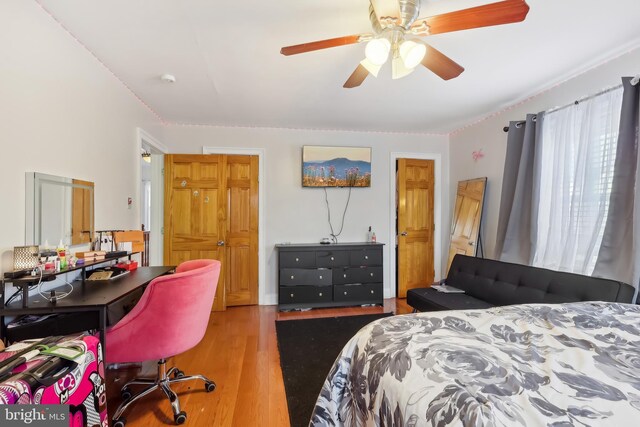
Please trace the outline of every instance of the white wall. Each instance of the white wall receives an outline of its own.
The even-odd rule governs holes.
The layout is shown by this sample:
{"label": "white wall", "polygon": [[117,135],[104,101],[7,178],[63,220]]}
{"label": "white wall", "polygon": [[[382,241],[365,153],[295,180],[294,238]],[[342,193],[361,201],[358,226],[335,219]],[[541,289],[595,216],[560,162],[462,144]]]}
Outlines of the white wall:
{"label": "white wall", "polygon": [[[2,261],[0,268],[5,270],[12,262],[11,247],[25,244],[25,172],[32,171],[93,181],[95,185],[95,224],[97,229],[112,228],[140,228],[137,200],[139,189],[139,153],[135,129],[139,126],[153,133],[160,133],[159,120],[114,76],[94,57],[33,1],[3,0],[0,4],[0,136],[0,198],[0,250]],[[127,197],[134,197],[134,205],[130,210],[127,206]]]}
{"label": "white wall", "polygon": [[[327,220],[323,189],[301,187],[301,146],[307,145],[364,146],[372,147],[372,187],[353,189],[340,242],[365,242],[368,225],[372,226],[379,241],[387,244],[384,260],[385,276],[385,297],[391,296],[396,282],[391,280],[389,267],[390,245],[395,243],[387,241],[391,229],[389,207],[394,201],[390,199],[390,152],[434,153],[442,155],[443,170],[443,194],[447,195],[448,145],[448,136],[300,130],[187,126],[165,126],[162,139],[172,153],[202,153],[203,146],[258,148],[265,149],[266,192],[265,197],[266,233],[264,245],[260,249],[266,253],[266,287],[268,303],[275,303],[277,299],[277,277],[275,244],[283,242],[300,243],[314,243],[329,235],[330,231]],[[327,189],[334,229],[337,233],[349,189]],[[443,218],[448,218],[448,202],[442,202]],[[440,242],[445,254],[447,242]],[[444,232],[445,241],[449,235]]]}
{"label": "white wall", "polygon": [[[450,192],[452,203],[455,199],[456,185],[458,181],[486,176],[488,180],[482,234],[485,245],[485,252],[488,257],[494,257],[494,252],[504,164],[506,152],[507,135],[503,130],[510,120],[523,120],[527,113],[533,113],[568,104],[580,98],[620,83],[623,76],[633,76],[640,73],[640,48],[582,74],[544,93],[492,117],[450,135],[450,145],[451,157]],[[480,149],[484,151],[485,157],[475,162],[472,158],[472,152]]]}

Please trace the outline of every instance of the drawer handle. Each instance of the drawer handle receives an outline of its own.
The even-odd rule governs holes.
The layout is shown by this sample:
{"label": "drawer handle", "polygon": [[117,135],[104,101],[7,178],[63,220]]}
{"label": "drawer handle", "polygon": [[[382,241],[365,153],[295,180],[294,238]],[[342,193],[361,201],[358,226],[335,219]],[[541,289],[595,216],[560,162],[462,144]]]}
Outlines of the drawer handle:
{"label": "drawer handle", "polygon": [[290,295],[292,299],[294,296],[294,294],[292,293]]}
{"label": "drawer handle", "polygon": [[323,295],[322,291],[321,293],[320,291],[319,296],[322,297]]}
{"label": "drawer handle", "polygon": [[334,257],[333,256],[330,258],[332,262],[333,260],[334,262]]}
{"label": "drawer handle", "polygon": [[344,291],[344,295],[347,295],[347,291]]}
{"label": "drawer handle", "polygon": [[370,294],[374,294],[374,290],[369,291],[372,293]]}
{"label": "drawer handle", "polygon": [[367,259],[368,259],[368,256],[366,254],[364,258]]}
{"label": "drawer handle", "polygon": [[374,273],[370,273],[370,276],[373,277],[374,275]]}
{"label": "drawer handle", "polygon": [[320,274],[319,279],[322,279],[324,277],[321,275]]}
{"label": "drawer handle", "polygon": [[291,279],[293,280],[294,279],[294,275],[291,275]]}
{"label": "drawer handle", "polygon": [[296,257],[295,260],[297,262],[299,262],[299,258]]}

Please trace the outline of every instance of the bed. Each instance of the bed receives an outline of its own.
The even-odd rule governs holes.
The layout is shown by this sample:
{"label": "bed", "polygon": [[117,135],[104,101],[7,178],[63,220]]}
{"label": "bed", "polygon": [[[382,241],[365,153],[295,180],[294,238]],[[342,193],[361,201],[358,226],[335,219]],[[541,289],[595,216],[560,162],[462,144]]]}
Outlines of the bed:
{"label": "bed", "polygon": [[550,426],[554,427],[596,425],[621,426],[630,425],[640,418],[640,306],[619,303],[580,302],[554,305],[536,304],[498,307],[484,310],[446,311],[395,316],[378,320],[366,326],[351,339],[336,360],[319,395],[311,420],[310,426]]}

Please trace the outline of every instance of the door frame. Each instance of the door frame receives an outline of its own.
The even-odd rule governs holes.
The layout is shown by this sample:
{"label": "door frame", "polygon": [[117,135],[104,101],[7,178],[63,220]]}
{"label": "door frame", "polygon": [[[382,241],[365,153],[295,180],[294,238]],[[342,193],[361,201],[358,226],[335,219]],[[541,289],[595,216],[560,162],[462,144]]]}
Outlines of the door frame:
{"label": "door frame", "polygon": [[443,240],[445,234],[442,229],[445,210],[448,205],[448,193],[443,191],[447,183],[447,178],[444,173],[441,153],[407,152],[390,152],[390,171],[389,180],[390,186],[389,211],[390,215],[388,248],[387,248],[389,263],[389,285],[384,288],[384,298],[395,298],[397,285],[396,278],[397,263],[396,265],[396,240],[397,236],[396,221],[396,205],[395,201],[397,188],[396,181],[396,164],[398,159],[403,158],[425,160],[434,160],[434,220],[435,224],[434,237],[434,278],[436,281],[441,279],[442,271],[442,253],[444,241]]}
{"label": "door frame", "polygon": [[[163,174],[164,166],[164,162],[159,163],[155,162],[155,166],[152,162],[152,174],[151,183],[152,187],[151,210],[151,222],[152,226],[150,232],[160,238],[150,240],[149,255],[149,265],[163,265],[163,260],[164,238],[163,234],[164,222],[164,179]],[[137,127],[136,131],[137,151],[136,149],[137,163],[137,175],[136,200],[136,216],[138,224],[140,223],[141,205],[141,196],[140,185],[142,173],[140,162],[140,153],[144,145],[151,146],[152,155],[159,154],[163,155],[168,153],[168,147],[142,128]]]}
{"label": "door frame", "polygon": [[258,155],[258,174],[258,226],[259,230],[258,237],[258,305],[274,305],[278,302],[273,298],[269,298],[266,292],[266,262],[265,251],[263,246],[265,242],[265,205],[265,170],[264,166],[265,162],[265,149],[261,148],[223,147],[206,146],[202,146],[202,154],[252,155]]}

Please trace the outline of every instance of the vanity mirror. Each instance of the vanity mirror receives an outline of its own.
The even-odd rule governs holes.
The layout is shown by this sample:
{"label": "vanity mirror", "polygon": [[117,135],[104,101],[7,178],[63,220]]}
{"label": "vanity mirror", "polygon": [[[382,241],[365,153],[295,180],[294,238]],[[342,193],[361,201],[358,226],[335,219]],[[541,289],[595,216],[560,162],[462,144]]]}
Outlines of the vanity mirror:
{"label": "vanity mirror", "polygon": [[47,243],[51,246],[56,245],[61,241],[66,245],[70,246],[90,243],[93,237],[94,229],[94,183],[75,179],[30,172],[26,172],[26,244],[32,244],[43,245]]}
{"label": "vanity mirror", "polygon": [[477,256],[480,239],[480,227],[482,218],[485,190],[488,178],[484,177],[475,179],[458,182],[457,193],[451,226],[449,257],[446,271],[448,271],[455,255],[460,254],[471,256]]}

